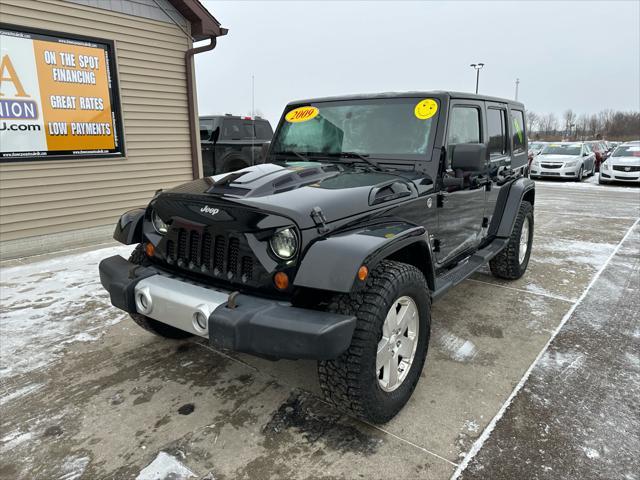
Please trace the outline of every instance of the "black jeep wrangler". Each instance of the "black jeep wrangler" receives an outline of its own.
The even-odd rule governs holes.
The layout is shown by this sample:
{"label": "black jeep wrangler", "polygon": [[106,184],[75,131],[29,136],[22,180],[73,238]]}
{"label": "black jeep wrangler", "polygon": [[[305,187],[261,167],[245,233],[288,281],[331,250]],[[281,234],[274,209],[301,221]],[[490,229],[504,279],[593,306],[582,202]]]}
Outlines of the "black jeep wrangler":
{"label": "black jeep wrangler", "polygon": [[157,194],[146,208],[125,212],[116,226],[114,238],[124,244],[138,244],[128,261],[117,255],[100,263],[100,277],[115,306],[129,313],[138,325],[158,335],[173,339],[197,335],[207,338],[213,346],[275,359],[317,359],[320,384],[327,400],[349,413],[375,423],[387,422],[403,407],[414,390],[425,361],[429,339],[431,303],[486,263],[497,277],[517,280],[527,269],[533,236],[534,183],[521,175],[528,162],[524,106],[510,100],[450,92],[421,92],[327,98],[289,103],[279,123],[265,163],[231,173],[203,178]]}

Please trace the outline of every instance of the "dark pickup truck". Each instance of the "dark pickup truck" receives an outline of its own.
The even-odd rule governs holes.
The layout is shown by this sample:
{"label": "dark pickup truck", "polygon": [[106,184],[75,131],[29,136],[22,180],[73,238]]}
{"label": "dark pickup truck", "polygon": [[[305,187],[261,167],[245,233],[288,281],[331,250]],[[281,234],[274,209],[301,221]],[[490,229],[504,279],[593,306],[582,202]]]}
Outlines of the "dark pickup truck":
{"label": "dark pickup truck", "polygon": [[263,156],[262,149],[271,139],[274,133],[270,124],[266,119],[258,117],[241,117],[227,114],[215,116],[203,116],[199,118],[202,154],[203,170],[204,177],[216,174],[232,172],[262,162]]}

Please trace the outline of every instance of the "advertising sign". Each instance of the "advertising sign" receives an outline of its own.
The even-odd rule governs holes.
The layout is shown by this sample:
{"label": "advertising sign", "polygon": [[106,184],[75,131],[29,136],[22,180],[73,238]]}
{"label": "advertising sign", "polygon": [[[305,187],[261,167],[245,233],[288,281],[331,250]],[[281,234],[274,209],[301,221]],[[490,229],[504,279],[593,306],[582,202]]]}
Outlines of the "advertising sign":
{"label": "advertising sign", "polygon": [[17,160],[46,159],[64,157],[122,155],[123,149],[120,131],[119,108],[113,68],[113,48],[110,42],[75,38],[1,28],[0,33],[0,161]]}

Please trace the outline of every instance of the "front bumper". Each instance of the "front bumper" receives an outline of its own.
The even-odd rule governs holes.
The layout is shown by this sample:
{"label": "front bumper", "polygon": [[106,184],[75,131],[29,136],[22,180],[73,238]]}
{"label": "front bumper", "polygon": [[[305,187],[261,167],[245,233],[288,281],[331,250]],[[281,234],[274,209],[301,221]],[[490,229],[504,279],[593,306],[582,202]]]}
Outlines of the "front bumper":
{"label": "front bumper", "polygon": [[600,172],[600,176],[602,180],[608,181],[625,182],[640,183],[640,171],[628,172],[621,170],[615,170],[611,167],[607,168],[608,169],[601,168]]}
{"label": "front bumper", "polygon": [[108,292],[114,306],[129,313],[139,313],[174,327],[209,339],[209,343],[215,347],[275,358],[328,360],[336,358],[349,347],[356,323],[356,317],[295,307],[288,303],[240,294],[235,297],[233,302],[229,302],[230,292],[212,288],[207,285],[192,283],[165,273],[155,268],[136,265],[119,256],[114,256],[102,260],[99,266],[101,283]]}
{"label": "front bumper", "polygon": [[552,168],[546,167],[541,164],[531,164],[530,175],[532,177],[566,178],[571,178],[576,179],[579,172],[580,165],[570,166],[561,165],[557,168]]}

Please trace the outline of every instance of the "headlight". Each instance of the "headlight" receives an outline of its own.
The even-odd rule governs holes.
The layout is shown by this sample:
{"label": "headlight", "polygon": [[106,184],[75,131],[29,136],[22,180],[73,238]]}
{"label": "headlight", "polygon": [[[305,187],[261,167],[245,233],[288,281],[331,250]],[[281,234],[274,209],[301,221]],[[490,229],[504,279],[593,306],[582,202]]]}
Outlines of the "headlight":
{"label": "headlight", "polygon": [[576,166],[578,162],[579,161],[574,160],[573,161],[569,161],[565,163],[565,166],[568,167]]}
{"label": "headlight", "polygon": [[154,210],[152,213],[152,222],[155,229],[159,234],[163,235],[167,233],[168,229],[168,227],[164,222],[158,215]]}
{"label": "headlight", "polygon": [[275,233],[270,240],[270,246],[274,254],[279,258],[285,260],[289,260],[296,254],[298,247],[298,239],[295,231],[291,228],[286,228]]}
{"label": "headlight", "polygon": [[607,162],[603,162],[601,165],[601,169],[606,170],[608,170],[609,166]]}

